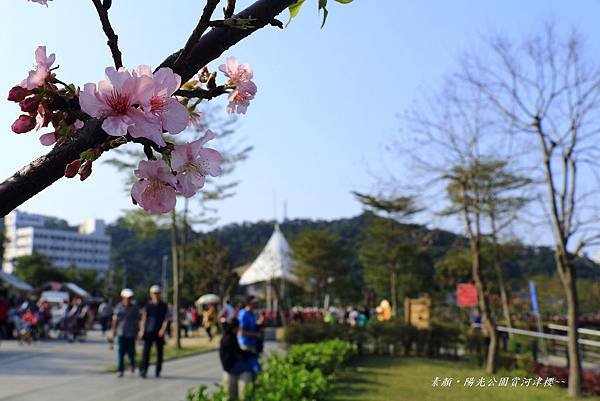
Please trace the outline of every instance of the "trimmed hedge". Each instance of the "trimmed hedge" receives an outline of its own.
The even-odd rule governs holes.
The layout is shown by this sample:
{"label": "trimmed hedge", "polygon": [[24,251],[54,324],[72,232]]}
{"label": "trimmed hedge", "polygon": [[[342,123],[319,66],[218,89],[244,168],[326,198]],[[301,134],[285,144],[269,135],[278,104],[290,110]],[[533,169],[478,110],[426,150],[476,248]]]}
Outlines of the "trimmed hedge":
{"label": "trimmed hedge", "polygon": [[[248,387],[244,399],[250,401],[326,401],[330,390],[328,379],[335,371],[348,362],[355,353],[355,348],[351,343],[335,339],[327,341],[292,346],[286,356],[271,354],[267,361],[265,370],[259,374],[255,382]],[[189,390],[186,401],[229,401],[228,395],[221,386],[213,395],[208,393],[206,386],[202,386],[195,390]]]}
{"label": "trimmed hedge", "polygon": [[294,365],[304,366],[309,370],[319,369],[324,375],[330,375],[341,366],[347,363],[354,354],[355,350],[351,343],[336,339],[318,343],[310,343],[292,346],[287,356],[287,361]]}
{"label": "trimmed hedge", "polygon": [[368,343],[373,353],[382,354],[388,353],[409,355],[413,353],[420,356],[439,357],[445,355],[455,357],[459,347],[465,343],[467,339],[460,326],[451,324],[434,323],[430,329],[420,329],[407,325],[401,319],[393,319],[389,321],[378,321],[372,318],[364,329],[355,328],[343,325],[326,323],[319,321],[313,321],[286,328],[285,337],[287,344],[296,344],[316,342],[325,339],[336,338],[346,340],[356,344],[361,352]]}
{"label": "trimmed hedge", "polygon": [[348,362],[355,352],[355,348],[351,343],[337,339],[319,342],[295,345],[291,347],[287,356],[283,357],[273,353],[267,361],[266,368],[258,377],[254,385],[250,386],[246,395],[245,399],[255,401],[322,401],[326,399],[330,390],[327,378],[343,365]]}

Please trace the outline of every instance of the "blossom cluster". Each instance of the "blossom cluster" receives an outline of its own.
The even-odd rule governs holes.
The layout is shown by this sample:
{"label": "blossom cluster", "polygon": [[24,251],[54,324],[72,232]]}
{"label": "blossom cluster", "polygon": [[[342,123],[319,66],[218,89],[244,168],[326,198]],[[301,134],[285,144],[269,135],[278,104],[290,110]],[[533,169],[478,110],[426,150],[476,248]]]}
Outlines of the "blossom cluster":
{"label": "blossom cluster", "polygon": [[[129,141],[140,142],[144,145],[148,159],[140,161],[134,173],[138,180],[132,185],[131,194],[133,203],[152,213],[165,213],[174,209],[177,196],[191,197],[204,187],[207,176],[215,177],[221,174],[222,155],[216,150],[205,146],[207,142],[215,138],[215,134],[208,129],[200,139],[185,143],[170,143],[165,140],[165,134],[175,135],[180,133],[191,125],[196,126],[190,115],[197,119],[202,115],[195,109],[201,98],[191,104],[189,99],[179,99],[174,95],[182,86],[181,77],[169,68],[161,68],[153,72],[149,65],[141,65],[130,71],[125,68],[105,68],[105,79],[97,83],[86,83],[82,90],[58,80],[53,72],[55,54],[46,55],[46,46],[39,46],[35,53],[36,66],[21,83],[9,91],[8,100],[18,103],[23,113],[12,125],[12,130],[19,134],[46,127],[51,123],[55,131],[40,136],[42,144],[59,146],[85,126],[83,121],[90,117],[101,120],[104,132],[116,138],[80,154],[80,158],[69,163],[65,168],[64,177],[71,178],[78,176],[83,181],[91,175],[93,162],[104,152]],[[230,80],[222,87],[229,96],[228,113],[244,113],[257,91],[251,67],[247,64],[241,64],[232,56],[219,68]],[[205,82],[209,88],[215,88],[214,79],[216,73],[209,74],[207,69],[203,67],[199,81],[189,81],[184,87],[194,88]],[[160,154],[160,159],[155,156],[154,151]],[[65,87],[60,90],[57,83]]]}
{"label": "blossom cluster", "polygon": [[188,126],[189,120],[187,109],[171,96],[180,86],[182,79],[169,68],[161,68],[154,74],[148,65],[140,65],[131,73],[123,67],[118,70],[111,66],[105,69],[106,79],[97,84],[91,83],[86,83],[79,96],[82,111],[95,118],[104,118],[102,126],[106,133],[113,136],[124,136],[129,133],[133,138],[145,138],[150,140],[160,147],[166,146],[163,136],[163,130],[173,134],[178,134]]}
{"label": "blossom cluster", "polygon": [[27,0],[35,3],[43,4],[41,5],[46,5],[47,7],[47,2],[53,0]]}
{"label": "blossom cluster", "polygon": [[235,57],[228,57],[225,64],[220,65],[219,70],[230,79],[230,84],[236,88],[229,94],[227,110],[228,113],[234,113],[245,114],[250,102],[255,96],[258,88],[252,80],[253,76],[252,70],[249,64],[240,64]]}
{"label": "blossom cluster", "polygon": [[55,54],[47,55],[46,46],[39,46],[35,52],[36,66],[20,84],[10,89],[7,100],[18,103],[23,112],[11,126],[12,131],[18,134],[26,133],[35,129],[37,131],[52,124],[54,131],[40,136],[40,142],[44,145],[51,145],[60,142],[83,126],[83,122],[79,120],[72,114],[64,112],[63,108],[75,95],[73,87],[67,87],[60,90],[55,86],[52,66],[55,61]]}
{"label": "blossom cluster", "polygon": [[217,176],[221,174],[221,165],[223,158],[219,152],[213,149],[203,147],[207,142],[215,137],[209,129],[202,138],[187,144],[175,145],[171,155],[171,167],[163,160],[155,160],[141,161],[134,173],[139,179],[132,187],[131,194],[133,201],[149,212],[158,213],[164,213],[174,209],[176,201],[176,194],[179,193],[186,197],[190,197],[203,187],[207,176]]}

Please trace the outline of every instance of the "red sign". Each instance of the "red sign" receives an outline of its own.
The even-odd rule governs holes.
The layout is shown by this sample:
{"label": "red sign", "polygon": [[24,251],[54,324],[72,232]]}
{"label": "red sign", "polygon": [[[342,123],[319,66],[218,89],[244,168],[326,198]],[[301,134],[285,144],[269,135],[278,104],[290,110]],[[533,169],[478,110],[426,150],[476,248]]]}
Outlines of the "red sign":
{"label": "red sign", "polygon": [[457,305],[460,306],[473,307],[477,305],[478,299],[478,294],[476,286],[473,284],[457,284]]}

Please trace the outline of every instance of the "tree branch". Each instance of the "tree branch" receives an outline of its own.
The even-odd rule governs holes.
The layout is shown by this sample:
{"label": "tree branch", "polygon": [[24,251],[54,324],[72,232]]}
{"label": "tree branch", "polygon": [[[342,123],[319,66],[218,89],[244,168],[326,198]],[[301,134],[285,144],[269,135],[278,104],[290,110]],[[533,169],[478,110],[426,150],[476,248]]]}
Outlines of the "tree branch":
{"label": "tree branch", "polygon": [[116,70],[123,66],[122,59],[122,55],[119,49],[118,44],[118,37],[115,33],[110,22],[108,15],[108,10],[112,4],[112,1],[105,1],[105,4],[103,5],[100,0],[92,0],[93,3],[98,13],[101,22],[102,28],[108,40],[107,43],[111,51],[112,57],[114,61]]}
{"label": "tree branch", "polygon": [[179,96],[189,98],[194,98],[210,100],[214,98],[223,94],[227,93],[227,88],[223,85],[221,85],[211,89],[205,89],[199,88],[191,90],[179,90],[174,93],[175,96]]}
{"label": "tree branch", "polygon": [[[90,119],[73,140],[55,148],[46,155],[39,158],[24,167],[0,185],[0,217],[5,215],[35,195],[51,185],[63,176],[65,167],[70,162],[79,158],[79,154],[88,149],[99,146],[108,139],[108,135],[103,131],[99,120]],[[256,18],[254,28],[244,31],[235,29],[221,28],[215,28],[199,39],[192,49],[186,67],[174,68],[174,63],[180,51],[170,55],[159,67],[170,67],[182,77],[182,82],[187,82],[199,69],[220,56],[226,50],[269,23],[274,18],[296,0],[259,0],[237,15],[241,18]]]}
{"label": "tree branch", "polygon": [[226,8],[223,9],[225,19],[231,18],[233,16],[236,4],[236,0],[227,0],[227,4]]}
{"label": "tree branch", "polygon": [[190,54],[194,46],[209,27],[211,18],[220,0],[207,0],[207,1],[197,25],[192,34],[188,39],[184,47],[177,58],[173,66],[178,69],[183,66],[187,66]]}

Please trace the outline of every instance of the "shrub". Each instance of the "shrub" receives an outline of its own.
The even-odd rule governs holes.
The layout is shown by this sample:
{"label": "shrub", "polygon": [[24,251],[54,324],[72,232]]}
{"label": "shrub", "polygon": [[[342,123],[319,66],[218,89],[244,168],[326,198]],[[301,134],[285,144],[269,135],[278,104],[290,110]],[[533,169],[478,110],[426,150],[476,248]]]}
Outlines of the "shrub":
{"label": "shrub", "polygon": [[291,364],[303,366],[309,370],[320,369],[324,375],[330,375],[338,368],[349,361],[349,360],[355,352],[354,346],[348,342],[336,339],[317,343],[310,343],[292,346],[288,354],[287,359]]}
{"label": "shrub", "polygon": [[327,396],[329,388],[326,378],[319,369],[309,370],[304,366],[291,363],[286,359],[274,354],[268,358],[266,369],[258,375],[256,382],[248,388],[245,399],[253,401],[324,401]]}
{"label": "shrub", "polygon": [[[563,381],[562,385],[566,385],[568,381],[568,368],[564,367],[551,366],[538,363],[533,364],[535,374],[543,378],[554,378],[557,380]],[[583,371],[582,390],[586,393],[596,395],[600,394],[600,372],[588,371]]]}
{"label": "shrub", "polygon": [[229,401],[229,397],[228,395],[222,386],[219,386],[216,392],[211,395],[209,393],[206,385],[200,385],[197,390],[189,389],[186,397],[186,401]]}
{"label": "shrub", "polygon": [[459,345],[463,342],[462,335],[462,331],[460,327],[454,324],[442,323],[433,323],[430,330],[428,346],[428,355],[434,357],[438,357],[443,354],[448,354],[450,350],[452,355],[456,355]]}
{"label": "shrub", "polygon": [[289,344],[295,344],[317,342],[330,339],[349,339],[350,335],[350,328],[344,325],[324,323],[324,322],[317,320],[307,321],[301,324],[288,326],[285,330],[285,341]]}

